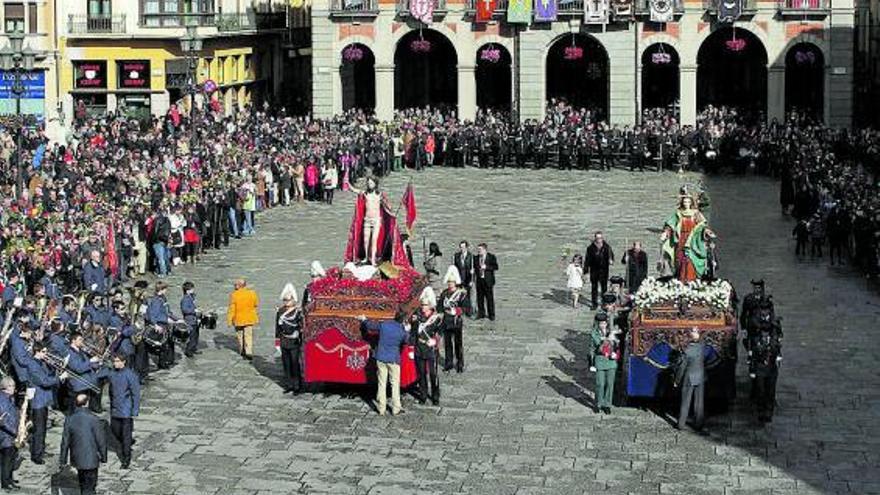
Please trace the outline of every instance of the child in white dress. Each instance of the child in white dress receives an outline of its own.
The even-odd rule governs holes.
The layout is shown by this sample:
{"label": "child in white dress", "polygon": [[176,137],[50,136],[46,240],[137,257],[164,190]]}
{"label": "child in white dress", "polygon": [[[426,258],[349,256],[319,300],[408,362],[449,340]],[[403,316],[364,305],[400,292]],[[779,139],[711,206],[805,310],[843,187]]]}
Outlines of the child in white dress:
{"label": "child in white dress", "polygon": [[580,292],[584,285],[583,260],[581,255],[574,255],[571,261],[565,270],[565,274],[567,277],[567,286],[569,290],[574,308],[578,309],[579,298]]}

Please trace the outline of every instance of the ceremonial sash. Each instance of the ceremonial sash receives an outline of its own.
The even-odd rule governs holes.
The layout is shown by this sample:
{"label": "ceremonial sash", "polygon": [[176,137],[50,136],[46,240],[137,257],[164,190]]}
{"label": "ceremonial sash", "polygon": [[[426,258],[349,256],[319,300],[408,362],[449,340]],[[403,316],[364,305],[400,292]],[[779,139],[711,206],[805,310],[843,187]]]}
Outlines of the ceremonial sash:
{"label": "ceremonial sash", "polygon": [[510,23],[527,24],[531,22],[532,4],[532,0],[510,0],[507,12],[507,22]]}
{"label": "ceremonial sash", "polygon": [[551,22],[557,20],[557,0],[536,0],[535,7],[535,22]]}

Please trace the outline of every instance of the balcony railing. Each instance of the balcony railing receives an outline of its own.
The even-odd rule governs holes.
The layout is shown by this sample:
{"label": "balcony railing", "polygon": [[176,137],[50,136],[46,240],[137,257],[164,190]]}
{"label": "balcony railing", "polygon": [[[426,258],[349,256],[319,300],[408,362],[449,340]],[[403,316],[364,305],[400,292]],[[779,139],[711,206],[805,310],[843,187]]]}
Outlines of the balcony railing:
{"label": "balcony railing", "polygon": [[218,31],[227,32],[265,30],[273,30],[286,28],[286,15],[284,12],[270,13],[263,13],[252,12],[240,14],[216,14],[214,20]]}
{"label": "balcony railing", "polygon": [[[409,16],[410,10],[410,4],[411,0],[396,0],[396,9],[397,15],[401,17],[405,17]],[[436,15],[440,15],[445,14],[447,9],[446,4],[446,0],[433,0],[433,10]]]}
{"label": "balcony railing", "polygon": [[370,17],[378,15],[378,0],[331,0],[331,16],[335,16],[344,17],[348,16],[363,17],[368,16]]}
{"label": "balcony railing", "polygon": [[[650,16],[651,12],[650,4],[650,0],[635,0],[634,6],[634,12],[636,16]],[[672,15],[677,17],[684,14],[684,4],[682,0],[672,0],[673,6]]]}
{"label": "balcony railing", "polygon": [[[508,7],[508,0],[496,0],[496,4],[494,12],[495,16],[502,17],[505,15]],[[485,0],[467,0],[466,4],[466,8],[469,13],[474,14],[476,10],[477,3]]]}
{"label": "balcony railing", "polygon": [[87,14],[70,14],[68,20],[68,34],[121,34],[126,32],[126,18],[125,14],[92,15]]}
{"label": "balcony railing", "polygon": [[190,13],[186,14],[174,13],[142,13],[140,19],[140,26],[149,28],[193,26],[215,26],[215,13]]}
{"label": "balcony railing", "polygon": [[830,8],[830,0],[777,0],[777,7],[780,13],[784,15],[814,14],[818,15],[825,14]]}
{"label": "balcony railing", "polygon": [[[742,9],[742,15],[754,15],[757,11],[757,0],[742,0],[743,4]],[[703,6],[706,11],[713,15],[717,15],[718,9],[718,3],[724,0],[703,0]]]}

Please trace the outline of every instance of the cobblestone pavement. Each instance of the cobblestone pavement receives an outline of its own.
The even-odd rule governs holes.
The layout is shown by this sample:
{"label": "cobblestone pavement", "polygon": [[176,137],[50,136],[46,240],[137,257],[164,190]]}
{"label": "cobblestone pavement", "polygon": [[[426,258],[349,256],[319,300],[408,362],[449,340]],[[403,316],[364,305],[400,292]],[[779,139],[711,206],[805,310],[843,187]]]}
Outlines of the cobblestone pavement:
{"label": "cobblestone pavement", "polygon": [[[593,380],[584,361],[584,331],[591,313],[566,308],[560,255],[567,246],[585,249],[587,233],[603,228],[619,256],[626,241],[645,240],[656,257],[656,230],[674,206],[678,185],[700,177],[652,174],[540,171],[433,170],[413,176],[420,213],[418,232],[440,243],[448,260],[459,239],[488,242],[501,266],[496,292],[499,317],[495,324],[466,324],[467,372],[442,376],[442,407],[419,406],[406,396],[402,417],[377,417],[360,394],[337,390],[295,397],[280,394],[279,365],[272,356],[272,314],[282,284],[292,279],[301,291],[312,258],[329,265],[341,258],[352,208],[352,196],[339,195],[335,206],[316,205],[273,210],[259,218],[258,239],[235,241],[230,249],[207,255],[200,266],[178,270],[174,295],[176,305],[183,276],[196,282],[201,306],[222,309],[234,276],[245,275],[262,296],[262,322],[256,341],[257,358],[251,364],[236,357],[233,336],[226,328],[203,332],[203,353],[194,360],[182,359],[172,371],[156,373],[143,398],[142,416],[135,421],[135,453],[131,471],[121,471],[115,454],[101,472],[99,489],[107,493],[157,494],[386,493],[562,494],[572,493],[735,494],[880,493],[880,379],[876,370],[878,299],[850,269],[794,259],[790,223],[778,213],[776,183],[754,178],[718,178],[707,181],[713,197],[712,220],[721,239],[723,271],[744,294],[752,277],[765,277],[785,320],[785,361],[779,385],[778,413],[772,425],[758,426],[742,398],[748,393],[741,364],[739,400],[729,413],[711,417],[708,437],[674,431],[658,413],[618,407],[610,417],[592,412]],[[26,462],[17,476],[28,493],[70,493],[76,477],[70,472],[54,476],[55,455],[42,467]],[[396,203],[408,177],[400,174],[383,184]],[[60,428],[54,427],[48,438],[49,452],[57,452]]]}

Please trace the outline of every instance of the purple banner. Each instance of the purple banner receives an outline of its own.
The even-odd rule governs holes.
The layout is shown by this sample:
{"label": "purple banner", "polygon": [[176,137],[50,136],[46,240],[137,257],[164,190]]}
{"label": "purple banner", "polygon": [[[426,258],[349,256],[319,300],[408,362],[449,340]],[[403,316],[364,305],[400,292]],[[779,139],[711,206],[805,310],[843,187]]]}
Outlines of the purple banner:
{"label": "purple banner", "polygon": [[557,20],[557,0],[536,0],[535,5],[535,16],[534,20],[537,22],[551,22]]}

